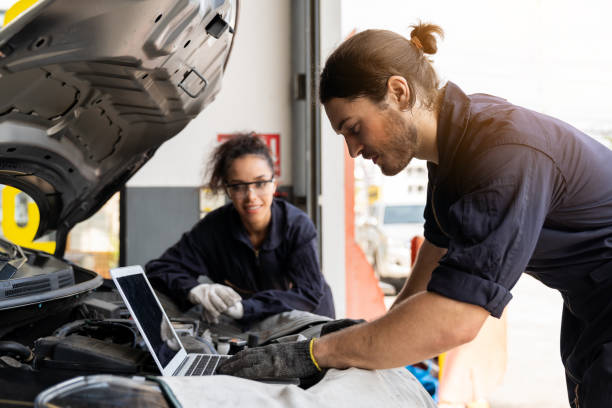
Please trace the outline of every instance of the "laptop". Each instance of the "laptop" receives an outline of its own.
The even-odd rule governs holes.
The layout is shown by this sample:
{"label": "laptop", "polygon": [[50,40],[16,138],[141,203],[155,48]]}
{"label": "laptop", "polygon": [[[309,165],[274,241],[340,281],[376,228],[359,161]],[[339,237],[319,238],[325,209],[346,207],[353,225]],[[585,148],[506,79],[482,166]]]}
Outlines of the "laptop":
{"label": "laptop", "polygon": [[192,376],[213,375],[218,365],[226,359],[231,357],[227,355],[187,353],[178,337],[149,282],[141,266],[130,266],[113,269],[109,272],[157,365],[163,376]]}

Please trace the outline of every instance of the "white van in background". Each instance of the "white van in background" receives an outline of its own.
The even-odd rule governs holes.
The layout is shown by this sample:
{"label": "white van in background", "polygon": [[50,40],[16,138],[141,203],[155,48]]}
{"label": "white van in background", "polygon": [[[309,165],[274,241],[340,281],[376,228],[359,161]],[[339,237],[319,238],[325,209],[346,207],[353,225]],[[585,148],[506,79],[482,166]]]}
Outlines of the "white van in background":
{"label": "white van in background", "polygon": [[375,264],[378,273],[381,277],[400,278],[409,276],[411,262],[411,241],[416,236],[423,236],[423,217],[424,205],[416,204],[379,204],[376,208],[380,238],[379,245],[376,251]]}
{"label": "white van in background", "polygon": [[379,279],[394,286],[397,292],[401,289],[406,278],[410,275],[411,267],[411,241],[416,236],[423,237],[424,209],[426,201],[427,175],[426,164],[422,161],[413,160],[409,166],[398,175],[390,177],[382,177],[379,181],[379,192],[377,200],[368,206],[368,216],[357,224],[357,239],[374,268]]}

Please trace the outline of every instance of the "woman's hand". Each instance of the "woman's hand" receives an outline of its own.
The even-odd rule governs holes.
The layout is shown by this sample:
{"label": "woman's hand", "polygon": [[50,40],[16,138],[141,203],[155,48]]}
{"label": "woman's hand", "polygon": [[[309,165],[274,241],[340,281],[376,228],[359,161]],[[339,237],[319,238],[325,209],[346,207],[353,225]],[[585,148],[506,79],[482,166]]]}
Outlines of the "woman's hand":
{"label": "woman's hand", "polygon": [[234,319],[240,319],[243,317],[244,313],[244,309],[242,303],[240,301],[231,306],[222,313]]}
{"label": "woman's hand", "polygon": [[192,303],[202,305],[203,309],[203,316],[206,321],[210,323],[218,323],[218,319],[221,313],[225,313],[234,318],[241,318],[243,313],[241,297],[238,293],[228,286],[217,284],[200,284],[191,289],[188,296],[188,300]]}

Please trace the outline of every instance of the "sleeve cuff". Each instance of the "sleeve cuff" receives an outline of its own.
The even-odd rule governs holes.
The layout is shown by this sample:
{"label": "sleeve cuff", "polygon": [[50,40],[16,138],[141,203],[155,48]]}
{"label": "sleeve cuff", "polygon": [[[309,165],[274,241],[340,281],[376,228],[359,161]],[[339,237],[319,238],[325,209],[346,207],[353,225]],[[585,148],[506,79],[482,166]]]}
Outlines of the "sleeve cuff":
{"label": "sleeve cuff", "polygon": [[189,301],[189,293],[193,288],[199,284],[197,280],[193,279],[195,280],[184,283],[184,285],[178,289],[179,292],[177,297],[173,297],[178,304],[181,310],[185,311],[194,306],[194,304]]}
{"label": "sleeve cuff", "polygon": [[444,265],[439,265],[433,272],[427,290],[455,300],[480,306],[487,310],[493,317],[500,318],[505,307],[512,298],[510,291],[497,283],[466,272],[448,267]]}
{"label": "sleeve cuff", "polygon": [[426,229],[425,229],[424,233],[424,237],[430,242],[436,246],[442,248],[448,248],[449,241],[448,237],[447,237],[442,234],[438,234],[433,232]]}
{"label": "sleeve cuff", "polygon": [[242,322],[247,322],[251,320],[255,312],[255,307],[254,309],[253,301],[250,299],[244,299],[240,302],[242,302],[243,310],[243,315],[241,319],[238,320]]}

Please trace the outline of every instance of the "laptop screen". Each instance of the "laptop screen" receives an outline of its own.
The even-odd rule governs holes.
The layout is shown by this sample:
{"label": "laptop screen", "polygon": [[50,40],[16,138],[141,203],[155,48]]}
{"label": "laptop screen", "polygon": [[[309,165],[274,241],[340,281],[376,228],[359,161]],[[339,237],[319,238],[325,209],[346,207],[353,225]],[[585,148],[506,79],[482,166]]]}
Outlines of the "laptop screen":
{"label": "laptop screen", "polygon": [[[169,347],[162,338],[162,320],[169,328],[170,323],[165,316],[143,274],[135,274],[117,278],[116,281],[121,288],[135,315],[133,317],[139,322],[161,365],[165,368],[167,365],[178,352]],[[170,336],[174,336],[171,330],[165,330]]]}

